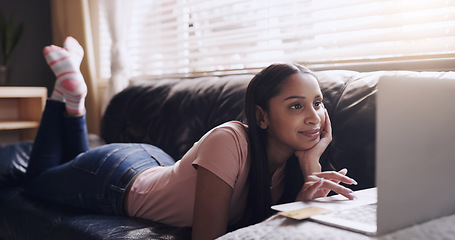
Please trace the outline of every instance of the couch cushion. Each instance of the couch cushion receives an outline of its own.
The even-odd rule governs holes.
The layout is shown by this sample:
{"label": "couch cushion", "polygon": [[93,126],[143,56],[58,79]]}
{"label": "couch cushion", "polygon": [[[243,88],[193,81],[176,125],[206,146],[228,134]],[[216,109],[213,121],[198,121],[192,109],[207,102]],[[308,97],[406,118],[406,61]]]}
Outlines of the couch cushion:
{"label": "couch cushion", "polygon": [[[10,187],[21,186],[28,164],[30,153],[32,149],[33,142],[29,141],[23,141],[25,142],[20,142],[5,144],[0,145],[0,189],[2,189]],[[89,147],[92,148],[105,144],[105,142],[98,136],[94,134],[89,134],[88,137],[89,143]]]}
{"label": "couch cushion", "polygon": [[0,190],[0,239],[46,239],[47,234],[54,224],[64,218],[83,211],[81,211],[71,208],[69,208],[32,198],[29,197],[24,194],[23,188],[18,187],[14,187]]}
{"label": "couch cushion", "polygon": [[377,83],[382,73],[380,72],[361,73],[349,71],[323,71],[319,75],[325,97],[331,98],[327,107],[331,118],[333,131],[333,140],[329,148],[328,161],[332,164],[335,169],[347,168],[349,176],[355,179],[360,183],[356,186],[348,186],[354,190],[372,187],[375,185],[375,134],[376,101]]}
{"label": "couch cushion", "polygon": [[189,239],[192,231],[188,228],[179,228],[165,225],[150,221],[135,218],[97,214],[86,210],[60,205],[30,197],[23,193],[23,189],[17,187],[0,190],[0,239],[76,239],[185,239]]}
{"label": "couch cushion", "polygon": [[236,76],[179,80],[170,80],[148,81],[144,84],[131,86],[115,96],[110,102],[102,118],[101,131],[101,136],[107,143],[118,142],[139,142],[152,144],[162,149],[175,159],[180,159],[192,145],[211,129],[220,124],[232,120],[238,120],[242,119],[243,96],[252,75]]}
{"label": "couch cushion", "polygon": [[28,161],[32,146],[32,142],[18,142],[20,143],[9,144],[5,144],[0,146],[0,189],[16,186],[20,186],[25,172],[28,165]]}

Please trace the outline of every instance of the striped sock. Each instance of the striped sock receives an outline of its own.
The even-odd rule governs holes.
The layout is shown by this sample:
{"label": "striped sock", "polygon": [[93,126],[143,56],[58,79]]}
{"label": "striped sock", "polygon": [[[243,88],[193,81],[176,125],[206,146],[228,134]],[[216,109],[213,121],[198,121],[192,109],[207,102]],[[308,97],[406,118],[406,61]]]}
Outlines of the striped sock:
{"label": "striped sock", "polygon": [[68,37],[64,43],[64,48],[53,45],[45,47],[43,51],[46,61],[53,71],[57,78],[51,98],[51,99],[65,102],[67,111],[72,114],[80,115],[85,113],[85,106],[84,106],[87,89],[84,79],[79,69],[82,58],[84,53],[82,48],[74,38]]}

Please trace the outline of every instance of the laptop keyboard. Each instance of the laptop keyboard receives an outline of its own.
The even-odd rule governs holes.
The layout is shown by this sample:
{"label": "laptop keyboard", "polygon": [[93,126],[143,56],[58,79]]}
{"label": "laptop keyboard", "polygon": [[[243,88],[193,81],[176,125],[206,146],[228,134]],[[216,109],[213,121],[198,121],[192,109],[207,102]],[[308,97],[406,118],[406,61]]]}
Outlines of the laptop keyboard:
{"label": "laptop keyboard", "polygon": [[342,210],[330,213],[330,215],[331,215],[337,218],[342,219],[358,222],[368,224],[376,224],[377,220],[376,213],[377,208],[377,204],[375,202],[374,204],[370,204]]}

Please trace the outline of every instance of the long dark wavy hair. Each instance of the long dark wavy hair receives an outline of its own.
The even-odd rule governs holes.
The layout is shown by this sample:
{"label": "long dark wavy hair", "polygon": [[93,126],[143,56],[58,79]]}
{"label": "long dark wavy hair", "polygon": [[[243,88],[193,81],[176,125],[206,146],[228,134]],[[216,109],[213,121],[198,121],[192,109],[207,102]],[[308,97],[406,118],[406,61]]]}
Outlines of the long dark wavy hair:
{"label": "long dark wavy hair", "polygon": [[[273,64],[263,70],[253,77],[246,91],[244,105],[244,120],[248,125],[249,151],[249,155],[251,162],[248,178],[249,186],[248,197],[244,221],[244,225],[254,224],[263,220],[273,214],[271,208],[272,202],[271,189],[271,177],[268,166],[267,143],[267,131],[259,127],[257,123],[256,112],[257,106],[260,106],[264,111],[269,112],[269,100],[279,94],[288,77],[297,73],[310,74],[316,78],[315,74],[308,69],[300,65],[294,64]],[[285,172],[285,188],[284,193],[279,202],[285,202],[294,201],[303,184],[303,178],[297,158],[293,155],[286,163]]]}

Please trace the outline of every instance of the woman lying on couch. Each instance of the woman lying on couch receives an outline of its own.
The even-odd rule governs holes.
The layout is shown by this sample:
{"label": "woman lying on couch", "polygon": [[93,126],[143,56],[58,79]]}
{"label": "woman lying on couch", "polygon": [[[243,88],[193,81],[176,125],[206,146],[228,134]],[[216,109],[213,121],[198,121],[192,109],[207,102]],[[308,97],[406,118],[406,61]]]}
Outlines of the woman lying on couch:
{"label": "woman lying on couch", "polygon": [[259,222],[272,215],[271,204],[300,200],[309,200],[326,195],[332,190],[350,199],[354,198],[352,191],[337,183],[356,184],[355,180],[346,176],[346,169],[335,172],[321,172],[319,158],[332,139],[330,120],[322,102],[323,98],[317,79],[313,73],[302,66],[290,64],[274,64],[263,70],[252,79],[246,91],[244,112],[248,125],[235,121],[222,124],[207,133],[177,162],[157,147],[145,144],[109,144],[88,151],[88,146],[84,104],[87,88],[79,69],[84,50],[74,38],[66,38],[63,48],[52,45],[44,49],[45,58],[57,77],[53,93],[47,102],[33,147],[26,176],[26,189],[29,194],[52,201],[93,210],[102,213],[143,218],[175,226],[188,226],[193,228],[193,239],[213,239],[226,233],[228,227],[239,227]]}

